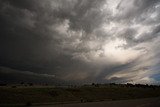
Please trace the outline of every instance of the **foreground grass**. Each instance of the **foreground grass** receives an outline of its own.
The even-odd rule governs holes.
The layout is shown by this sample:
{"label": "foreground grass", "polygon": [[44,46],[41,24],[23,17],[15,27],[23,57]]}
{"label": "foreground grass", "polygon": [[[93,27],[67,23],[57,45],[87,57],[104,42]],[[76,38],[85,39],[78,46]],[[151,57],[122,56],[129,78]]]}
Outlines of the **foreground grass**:
{"label": "foreground grass", "polygon": [[144,98],[151,97],[156,97],[160,96],[160,88],[147,88],[129,87],[109,86],[98,87],[88,86],[86,87],[82,86],[84,87],[70,88],[63,88],[43,87],[34,87],[22,88],[24,87],[18,88],[4,87],[0,87],[0,104],[19,104],[17,103],[26,104],[27,102],[36,103],[41,103],[60,102],[73,102],[75,101],[80,102],[82,98],[84,100],[82,101],[89,102],[96,101],[111,100],[130,99]]}

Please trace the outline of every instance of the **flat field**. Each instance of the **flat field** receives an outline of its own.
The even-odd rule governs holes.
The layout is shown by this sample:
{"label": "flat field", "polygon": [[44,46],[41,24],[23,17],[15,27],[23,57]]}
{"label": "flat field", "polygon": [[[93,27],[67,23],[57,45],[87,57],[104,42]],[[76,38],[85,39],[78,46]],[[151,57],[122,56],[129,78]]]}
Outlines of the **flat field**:
{"label": "flat field", "polygon": [[90,102],[105,101],[121,100],[136,99],[140,98],[159,97],[160,95],[160,88],[142,87],[130,87],[112,86],[106,85],[108,86],[101,86],[97,87],[93,86],[86,86],[65,88],[61,87],[62,88],[45,86],[39,87],[35,86],[25,87],[7,87],[9,86],[4,87],[0,87],[0,104],[25,104],[30,103],[34,104],[43,103],[52,103],[54,104],[71,103]]}

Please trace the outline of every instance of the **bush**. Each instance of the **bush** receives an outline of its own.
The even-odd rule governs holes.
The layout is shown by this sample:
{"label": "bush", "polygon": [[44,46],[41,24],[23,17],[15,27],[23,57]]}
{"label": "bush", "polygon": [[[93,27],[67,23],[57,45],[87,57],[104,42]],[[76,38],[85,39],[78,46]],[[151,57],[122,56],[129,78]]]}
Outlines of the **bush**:
{"label": "bush", "polygon": [[27,106],[31,106],[33,104],[31,102],[27,102],[26,105]]}

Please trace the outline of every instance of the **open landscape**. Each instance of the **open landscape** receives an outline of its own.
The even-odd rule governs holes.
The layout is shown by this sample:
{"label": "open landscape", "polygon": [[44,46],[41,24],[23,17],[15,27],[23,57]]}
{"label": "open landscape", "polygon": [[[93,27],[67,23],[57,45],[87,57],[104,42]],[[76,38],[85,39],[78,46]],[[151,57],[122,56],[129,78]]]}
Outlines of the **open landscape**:
{"label": "open landscape", "polygon": [[[42,105],[39,107],[159,107],[160,105],[160,98],[142,98],[144,99],[125,100],[113,101],[109,101],[95,102],[89,103],[91,102],[87,103],[83,103],[69,104],[53,105]],[[32,107],[36,107],[38,106],[34,106]]]}
{"label": "open landscape", "polygon": [[42,105],[47,104],[52,105],[79,103],[97,102],[108,101],[112,101],[123,100],[136,99],[147,98],[160,97],[160,86],[148,85],[143,85],[139,84],[135,85],[129,84],[90,84],[92,85],[74,86],[75,85],[61,87],[55,86],[6,86],[0,87],[0,105],[2,106],[20,105],[20,106],[24,105],[25,106],[38,105]]}
{"label": "open landscape", "polygon": [[0,107],[24,107],[28,106],[35,107],[118,107],[160,107],[160,0],[0,0]]}

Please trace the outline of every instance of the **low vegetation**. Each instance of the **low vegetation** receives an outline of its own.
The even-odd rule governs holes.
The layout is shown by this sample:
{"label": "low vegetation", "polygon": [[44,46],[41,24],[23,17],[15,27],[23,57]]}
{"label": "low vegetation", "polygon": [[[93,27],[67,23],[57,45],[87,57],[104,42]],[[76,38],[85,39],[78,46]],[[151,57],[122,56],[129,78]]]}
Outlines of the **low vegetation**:
{"label": "low vegetation", "polygon": [[125,84],[104,84],[102,85],[93,83],[92,85],[77,86],[61,87],[54,87],[46,86],[40,87],[34,86],[22,87],[18,86],[16,87],[6,86],[0,87],[0,104],[19,104],[17,103],[26,104],[26,102],[29,106],[32,103],[41,103],[60,102],[89,102],[98,101],[111,100],[130,99],[144,98],[151,97],[156,97],[160,96],[160,87],[151,85],[152,86],[146,85],[135,84],[137,85],[128,84],[124,85]]}

